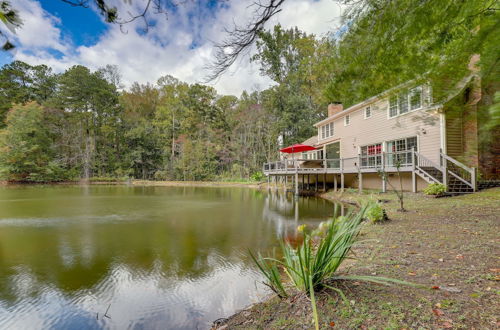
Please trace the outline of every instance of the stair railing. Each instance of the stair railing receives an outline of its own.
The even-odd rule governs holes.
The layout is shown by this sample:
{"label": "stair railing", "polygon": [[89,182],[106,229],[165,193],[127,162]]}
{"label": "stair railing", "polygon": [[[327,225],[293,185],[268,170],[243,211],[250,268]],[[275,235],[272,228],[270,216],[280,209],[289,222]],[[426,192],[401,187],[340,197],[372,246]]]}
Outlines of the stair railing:
{"label": "stair railing", "polygon": [[[442,171],[442,167],[424,156],[416,151],[414,149],[413,151],[414,158],[414,162],[413,166],[418,170],[422,172],[430,178],[435,182],[437,183],[441,183],[445,184],[446,180],[441,180],[440,180],[428,171],[427,172],[426,168],[433,168],[439,171]],[[444,179],[444,175],[443,178]]]}
{"label": "stair railing", "polygon": [[471,168],[465,165],[451,157],[441,152],[440,153],[440,158],[446,173],[451,175],[457,179],[470,187],[475,191],[477,190],[476,168]]}

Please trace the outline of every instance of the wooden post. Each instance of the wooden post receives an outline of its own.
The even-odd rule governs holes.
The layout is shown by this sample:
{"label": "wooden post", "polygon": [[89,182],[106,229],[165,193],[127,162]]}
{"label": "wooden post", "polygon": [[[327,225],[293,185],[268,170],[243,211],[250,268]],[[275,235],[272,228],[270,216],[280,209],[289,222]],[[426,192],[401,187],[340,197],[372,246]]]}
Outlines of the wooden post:
{"label": "wooden post", "polygon": [[358,172],[358,193],[362,194],[362,181],[361,164],[361,156],[362,155],[358,154],[358,166],[357,164]]}
{"label": "wooden post", "polygon": [[386,178],[387,174],[385,171],[385,160],[386,162],[385,152],[382,152],[382,173],[382,191],[384,194],[387,190],[387,185]]}
{"label": "wooden post", "polygon": [[335,173],[334,176],[334,191],[337,192],[337,177]]}
{"label": "wooden post", "polygon": [[307,185],[307,190],[310,190],[310,174],[307,174],[307,184],[308,186]]}
{"label": "wooden post", "polygon": [[358,191],[361,195],[363,187],[362,182],[362,173],[360,172],[358,172],[358,179],[359,177],[358,184]]}
{"label": "wooden post", "polygon": [[476,192],[477,190],[477,168],[473,167],[472,169],[471,176],[471,180],[473,191]]}
{"label": "wooden post", "polygon": [[316,174],[315,189],[316,193],[318,190],[318,174]]}
{"label": "wooden post", "polygon": [[296,170],[295,175],[295,196],[299,196],[298,178],[298,173]]}
{"label": "wooden post", "polygon": [[323,189],[325,193],[326,191],[326,178],[327,176],[326,171],[323,175]]}
{"label": "wooden post", "polygon": [[416,148],[412,147],[411,156],[412,174],[412,192],[415,193],[417,192],[417,182],[416,175],[415,156],[415,149]]}
{"label": "wooden post", "polygon": [[267,189],[270,190],[270,175],[268,175],[267,178]]}
{"label": "wooden post", "polygon": [[341,181],[341,190],[343,193],[344,189],[344,175],[343,171],[344,165],[344,161],[342,157],[340,160],[340,165]]}

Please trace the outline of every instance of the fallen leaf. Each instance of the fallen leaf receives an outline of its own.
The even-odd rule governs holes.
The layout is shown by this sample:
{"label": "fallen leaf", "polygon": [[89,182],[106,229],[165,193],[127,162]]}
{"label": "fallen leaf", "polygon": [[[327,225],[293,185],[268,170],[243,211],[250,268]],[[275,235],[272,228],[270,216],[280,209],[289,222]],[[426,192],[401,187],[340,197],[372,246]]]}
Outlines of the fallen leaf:
{"label": "fallen leaf", "polygon": [[332,321],[329,323],[330,327],[334,327],[335,325],[335,323],[336,322]]}
{"label": "fallen leaf", "polygon": [[417,274],[413,272],[409,272],[408,275],[412,276],[416,276]]}
{"label": "fallen leaf", "polygon": [[456,259],[464,259],[464,256],[460,254],[456,256]]}
{"label": "fallen leaf", "polygon": [[496,273],[500,272],[500,268],[493,268],[495,269],[490,269],[490,272],[496,272]]}
{"label": "fallen leaf", "polygon": [[431,289],[435,290],[439,290],[441,288],[438,286],[432,286]]}
{"label": "fallen leaf", "polygon": [[439,317],[440,316],[444,315],[444,312],[442,310],[438,309],[434,309],[432,310],[435,315]]}
{"label": "fallen leaf", "polygon": [[436,303],[435,306],[437,308],[441,308],[441,303]]}

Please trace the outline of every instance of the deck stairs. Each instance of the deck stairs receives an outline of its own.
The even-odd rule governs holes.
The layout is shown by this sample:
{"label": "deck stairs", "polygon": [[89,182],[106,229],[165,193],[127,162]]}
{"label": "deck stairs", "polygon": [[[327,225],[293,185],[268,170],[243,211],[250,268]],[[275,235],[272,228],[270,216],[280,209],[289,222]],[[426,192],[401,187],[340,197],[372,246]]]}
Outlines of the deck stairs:
{"label": "deck stairs", "polygon": [[472,193],[476,190],[476,176],[474,168],[470,168],[445,154],[440,153],[440,165],[432,161],[415,151],[414,153],[415,157],[415,173],[429,183],[439,183],[444,184],[447,188],[447,193],[452,195]]}

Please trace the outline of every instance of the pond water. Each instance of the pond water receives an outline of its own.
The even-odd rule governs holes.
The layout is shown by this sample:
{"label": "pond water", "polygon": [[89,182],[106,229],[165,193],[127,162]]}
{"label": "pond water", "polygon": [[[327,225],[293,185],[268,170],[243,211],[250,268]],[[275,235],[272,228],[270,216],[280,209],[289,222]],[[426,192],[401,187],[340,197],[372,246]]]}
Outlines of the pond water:
{"label": "pond water", "polygon": [[334,213],[334,204],[318,198],[302,198],[295,202],[292,197],[244,188],[102,186],[0,186],[0,329],[199,329],[207,328],[216,319],[229,316],[237,310],[259,300],[269,293],[260,282],[262,278],[249,256],[248,250],[266,252],[278,246],[278,240],[284,237],[294,237],[298,224],[322,222]]}

